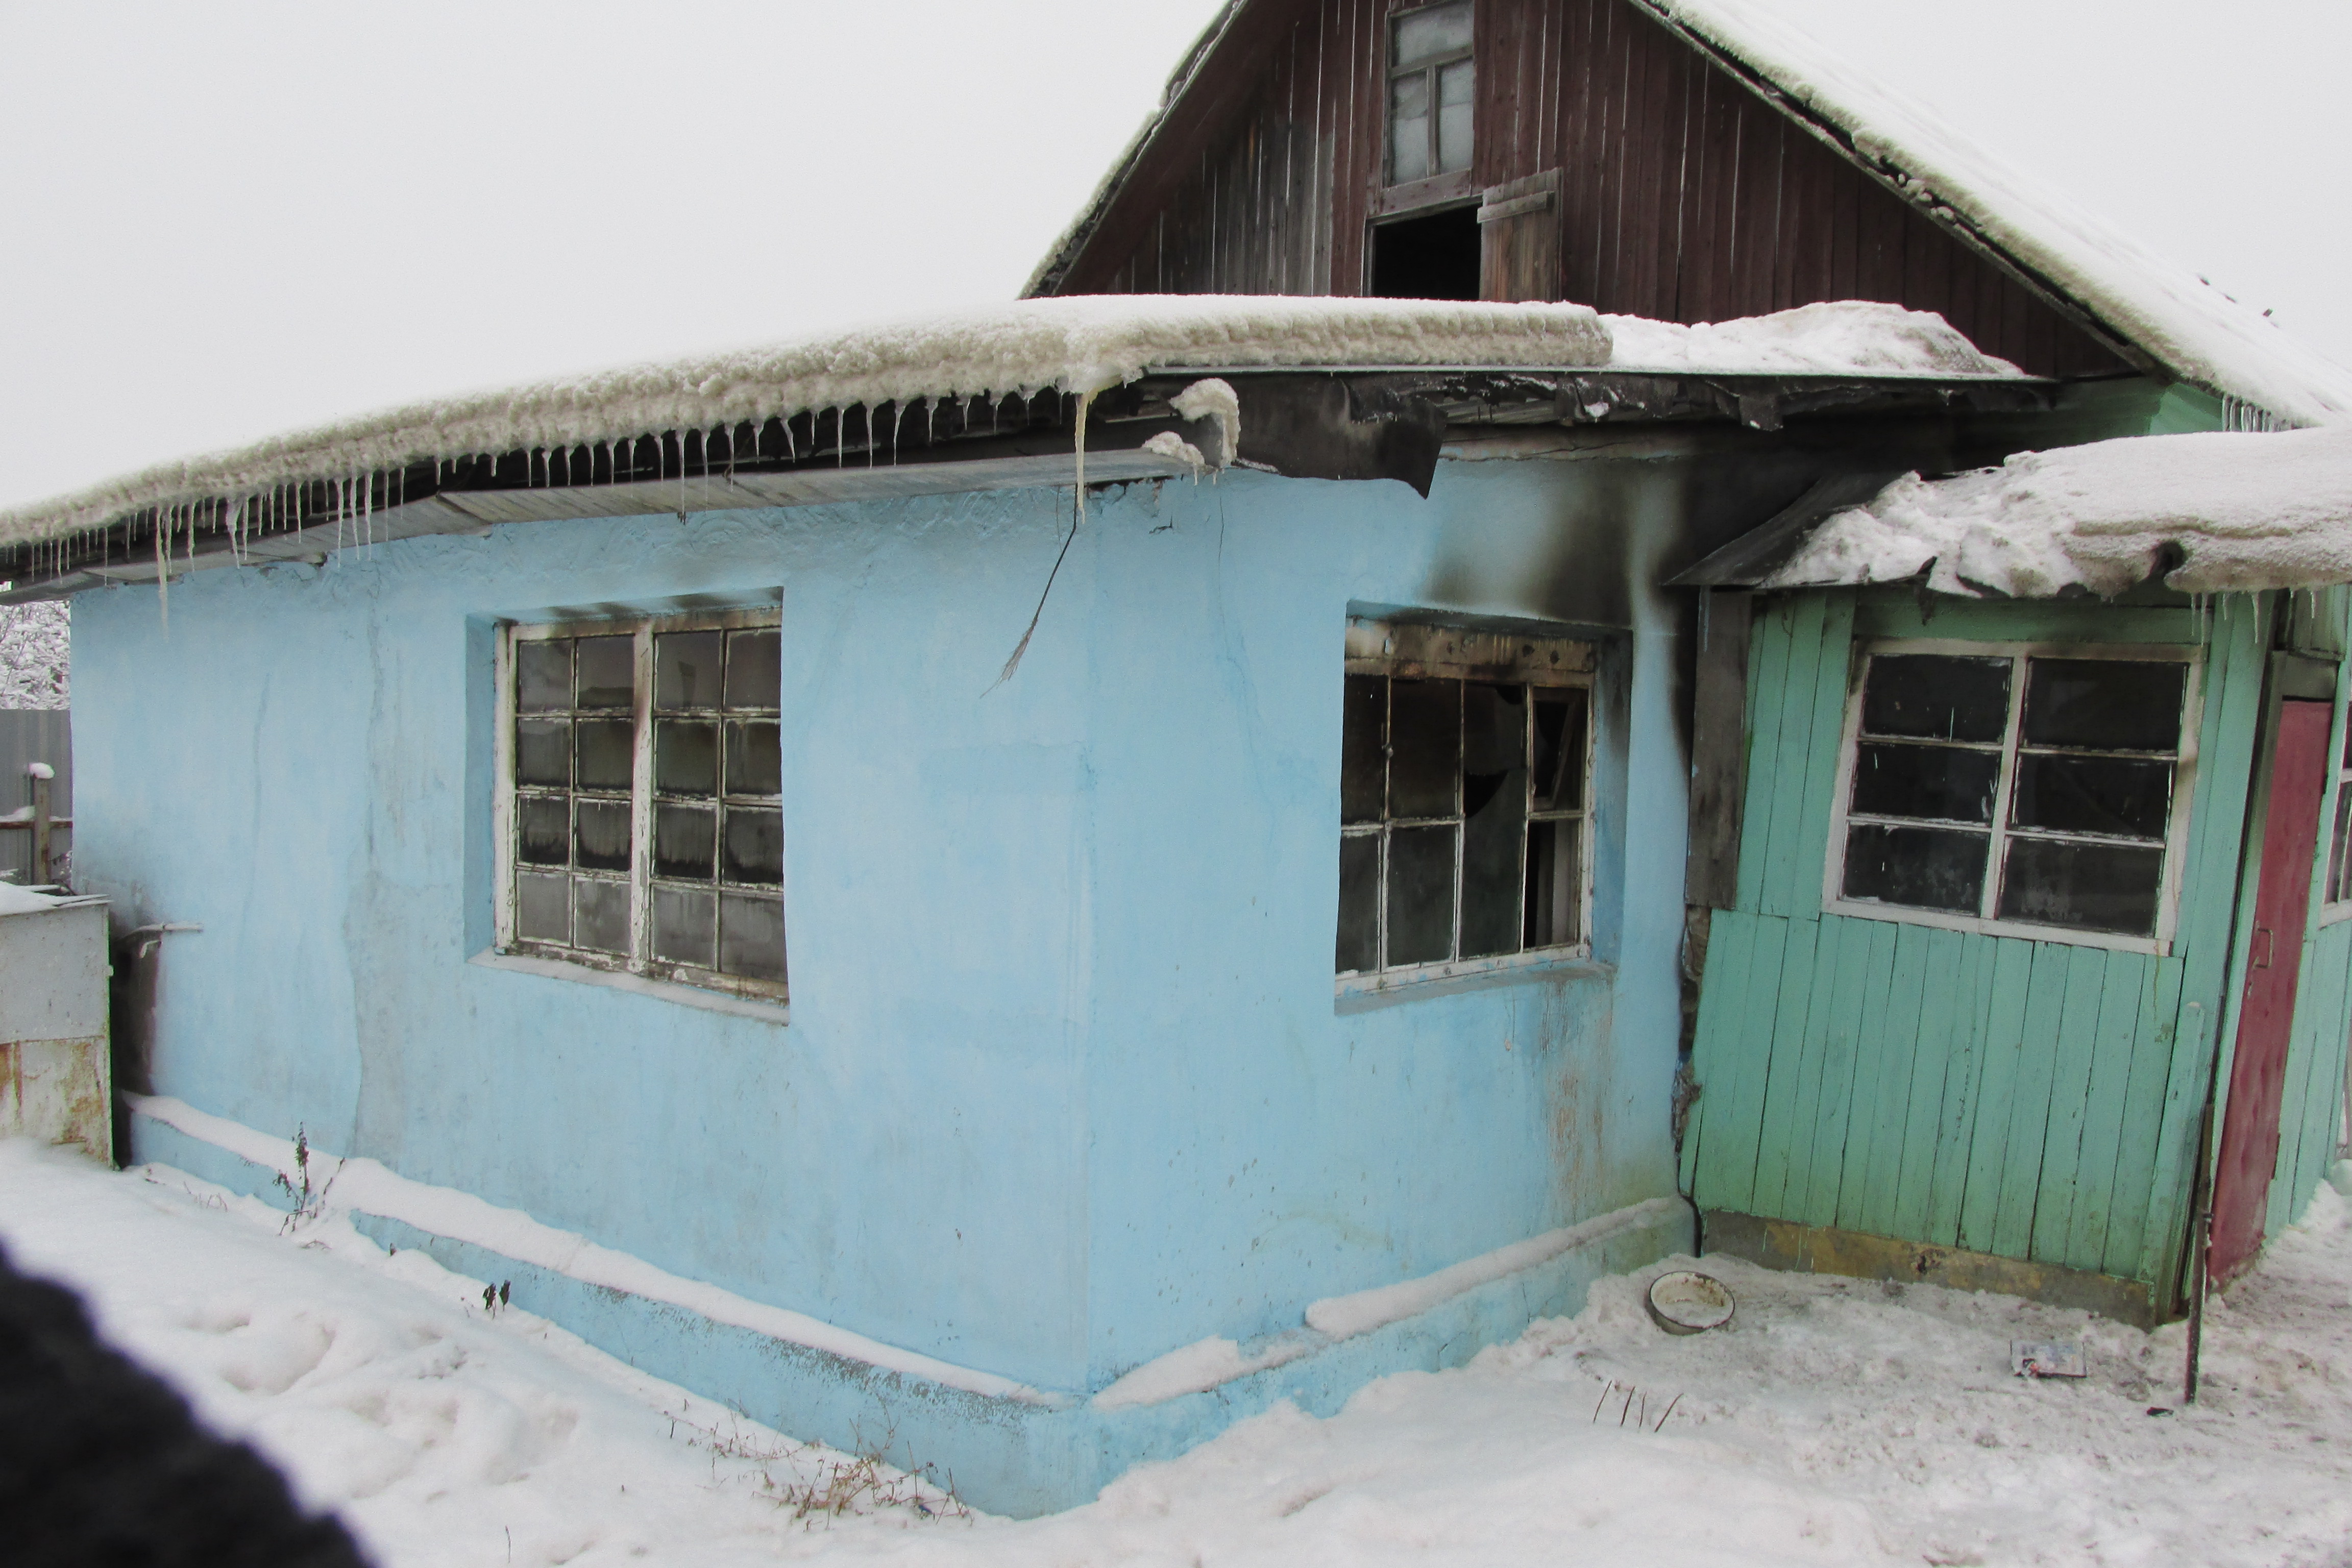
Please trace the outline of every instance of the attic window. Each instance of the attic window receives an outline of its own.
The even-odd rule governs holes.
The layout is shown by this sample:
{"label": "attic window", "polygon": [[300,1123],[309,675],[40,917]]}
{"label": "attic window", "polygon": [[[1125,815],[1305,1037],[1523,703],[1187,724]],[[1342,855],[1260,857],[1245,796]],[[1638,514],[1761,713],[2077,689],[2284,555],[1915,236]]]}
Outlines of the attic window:
{"label": "attic window", "polygon": [[1336,970],[1341,976],[1441,975],[1589,952],[1591,646],[1561,639],[1358,620],[1349,626],[1340,772],[1341,833]]}
{"label": "attic window", "polygon": [[779,704],[780,638],[772,615],[728,615],[507,628],[499,679],[506,716],[499,946],[511,951],[758,997],[782,998],[785,976]]}
{"label": "attic window", "polygon": [[2020,647],[1884,644],[1869,652],[1850,702],[1827,884],[1827,906],[1839,913],[2161,952],[2171,931],[2193,754],[2196,668],[2191,650]]}
{"label": "attic window", "polygon": [[1473,11],[1470,0],[1450,0],[1444,4],[1425,5],[1392,16],[1389,76],[1390,132],[1389,184],[1400,184],[1469,169],[1473,158]]}

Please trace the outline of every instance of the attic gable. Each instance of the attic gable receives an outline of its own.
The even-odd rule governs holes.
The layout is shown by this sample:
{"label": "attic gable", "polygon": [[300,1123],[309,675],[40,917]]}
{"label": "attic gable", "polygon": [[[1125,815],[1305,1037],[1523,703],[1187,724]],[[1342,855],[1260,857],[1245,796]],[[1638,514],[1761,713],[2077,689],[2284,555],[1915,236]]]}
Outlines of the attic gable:
{"label": "attic gable", "polygon": [[1465,220],[1500,188],[1556,176],[1554,282],[1536,296],[1571,299],[1608,311],[1690,323],[1756,315],[1827,300],[1870,299],[1937,311],[1987,351],[2036,374],[2066,377],[2152,371],[2301,424],[2352,415],[2352,378],[2195,279],[2042,200],[1945,128],[1848,73],[1751,0],[1474,0],[1476,129],[1474,162],[1454,189],[1398,190],[1384,159],[1392,19],[1417,7],[1388,0],[1240,0],[1219,17],[1171,85],[1168,99],[1032,282],[1032,292],[1373,292],[1375,246],[1401,221],[1454,209]]}

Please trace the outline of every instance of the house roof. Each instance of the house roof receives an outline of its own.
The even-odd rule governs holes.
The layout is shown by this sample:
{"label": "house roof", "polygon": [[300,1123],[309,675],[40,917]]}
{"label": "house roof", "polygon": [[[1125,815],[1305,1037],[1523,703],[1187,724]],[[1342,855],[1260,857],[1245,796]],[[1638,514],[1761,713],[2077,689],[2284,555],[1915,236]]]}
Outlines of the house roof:
{"label": "house roof", "polygon": [[[1722,66],[1844,157],[2146,368],[2252,406],[2252,424],[2319,425],[2352,420],[2352,374],[2268,320],[1979,149],[1953,127],[1873,82],[1816,39],[1772,15],[1769,0],[1628,0]],[[1164,98],[1033,276],[1028,292],[1048,290],[1065,274],[1155,147],[1204,133],[1225,73],[1244,71],[1245,21],[1280,0],[1232,0],[1171,76]]]}
{"label": "house roof", "polygon": [[2002,466],[1930,481],[1915,473],[1869,479],[1839,493],[1821,485],[1785,513],[1682,574],[1677,584],[1781,589],[1924,580],[1932,590],[1964,596],[2052,597],[2074,590],[2111,596],[2154,579],[2186,593],[2310,588],[2352,582],[2352,425],[2274,433],[2214,432],[2117,439],[2011,457]]}
{"label": "house roof", "polygon": [[[2023,380],[2017,367],[1982,354],[1936,316],[1876,303],[1822,305],[1705,328],[1600,316],[1583,306],[1191,295],[1055,298],[843,331],[751,350],[631,367],[431,401],[355,417],[230,450],[160,464],[68,495],[0,512],[0,549],[58,540],[160,509],[203,508],[201,525],[213,531],[249,530],[270,492],[292,483],[344,486],[337,510],[356,519],[371,495],[394,493],[366,477],[500,453],[556,454],[527,464],[532,486],[568,487],[574,465],[567,454],[661,433],[713,432],[700,467],[734,483],[737,430],[822,411],[898,409],[955,402],[1043,393],[1097,395],[1153,372],[1208,374],[1302,368],[1526,369],[1949,382]],[[683,493],[628,506],[638,512],[688,504]],[[789,504],[792,497],[758,491],[733,504]],[[864,421],[896,453],[886,418]],[[1236,436],[1229,431],[1217,461],[1229,460]]]}

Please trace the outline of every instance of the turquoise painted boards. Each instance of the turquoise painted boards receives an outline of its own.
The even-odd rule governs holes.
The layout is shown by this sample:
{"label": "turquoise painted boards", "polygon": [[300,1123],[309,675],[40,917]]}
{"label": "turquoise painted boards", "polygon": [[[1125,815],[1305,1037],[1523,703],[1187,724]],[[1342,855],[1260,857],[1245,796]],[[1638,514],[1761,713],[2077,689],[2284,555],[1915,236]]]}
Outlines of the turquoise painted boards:
{"label": "turquoise painted boards", "polygon": [[[1701,1093],[1683,1153],[1684,1178],[1700,1206],[1996,1254],[2140,1280],[2164,1297],[2175,1280],[2205,1086],[2227,984],[2242,827],[2261,702],[2270,605],[2240,596],[2216,610],[2064,604],[1937,603],[1930,615],[1908,594],[1861,591],[1782,595],[1756,617],[1751,663],[1749,768],[1738,908],[1715,916],[1694,1053]],[[2000,642],[2203,643],[2207,648],[2179,925],[2169,954],[2156,955],[1823,914],[1822,895],[1850,669],[1857,641],[1902,637]],[[2321,928],[2308,943],[2273,1224],[2333,1159],[2352,1000],[2352,921]]]}

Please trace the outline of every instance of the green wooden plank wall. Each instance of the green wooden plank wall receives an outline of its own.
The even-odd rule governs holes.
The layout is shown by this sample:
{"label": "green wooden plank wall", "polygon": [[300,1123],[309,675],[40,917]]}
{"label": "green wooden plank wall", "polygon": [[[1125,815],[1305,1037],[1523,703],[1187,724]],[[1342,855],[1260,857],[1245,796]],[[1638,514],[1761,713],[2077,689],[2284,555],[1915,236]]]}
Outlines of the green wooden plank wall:
{"label": "green wooden plank wall", "polygon": [[[2250,599],[2218,616],[2185,608],[1957,603],[1924,609],[1911,595],[1862,592],[1781,595],[1757,616],[1751,660],[1749,761],[1738,908],[1716,914],[1694,1050],[1701,1094],[1684,1152],[1685,1180],[1700,1205],[1969,1248],[2168,1284],[2177,1258],[2195,1135],[2229,963],[2230,920],[2268,621]],[[1857,638],[1930,636],[1977,641],[2209,642],[2180,933],[2165,957],[1823,914],[1822,895],[1844,707]],[[2342,1070],[2352,968],[2340,962],[2328,1016],[2315,1005],[2306,1077]],[[2352,959],[2352,921],[2318,939]],[[2315,1160],[2298,1126],[2296,1170]]]}

